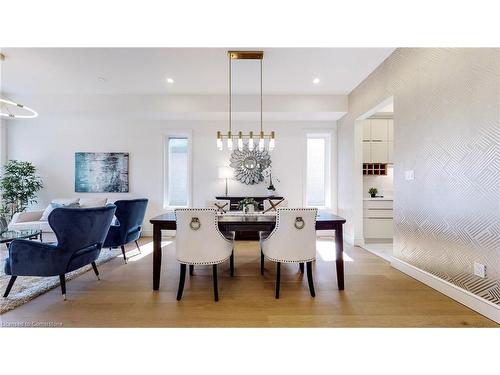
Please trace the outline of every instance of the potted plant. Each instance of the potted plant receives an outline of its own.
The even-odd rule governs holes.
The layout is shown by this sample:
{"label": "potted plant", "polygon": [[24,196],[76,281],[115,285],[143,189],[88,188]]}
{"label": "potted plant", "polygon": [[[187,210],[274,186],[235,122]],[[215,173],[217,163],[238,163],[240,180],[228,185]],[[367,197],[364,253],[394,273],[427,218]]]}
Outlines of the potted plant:
{"label": "potted plant", "polygon": [[245,212],[245,213],[257,211],[259,206],[258,202],[253,199],[255,198],[248,198],[248,197],[238,202],[239,211],[240,210]]}
{"label": "potted plant", "polygon": [[0,188],[2,204],[1,210],[2,215],[9,221],[15,213],[24,211],[30,204],[36,203],[37,192],[44,186],[40,177],[36,175],[36,168],[32,163],[23,161],[10,160],[5,164],[3,174],[0,179]]}
{"label": "potted plant", "polygon": [[378,193],[378,189],[374,187],[371,187],[368,191],[368,192],[372,198],[375,198],[377,193]]}

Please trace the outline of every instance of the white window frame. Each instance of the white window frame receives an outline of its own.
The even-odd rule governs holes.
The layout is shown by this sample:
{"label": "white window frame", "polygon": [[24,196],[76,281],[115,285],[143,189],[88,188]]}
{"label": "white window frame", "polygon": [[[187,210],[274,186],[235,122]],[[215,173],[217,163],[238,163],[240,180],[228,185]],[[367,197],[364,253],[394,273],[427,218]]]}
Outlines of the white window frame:
{"label": "white window frame", "polygon": [[[162,165],[163,169],[163,208],[169,210],[173,210],[176,208],[184,208],[192,206],[192,130],[170,130],[163,133],[163,140],[162,144],[163,150],[163,161]],[[168,178],[169,174],[168,151],[168,146],[170,138],[187,138],[188,142],[188,189],[187,206],[175,206],[169,205]]]}
{"label": "white window frame", "polygon": [[[309,131],[305,134],[304,159],[303,195],[303,203],[304,207],[312,207],[320,209],[332,209],[332,185],[331,187],[332,179],[332,131],[328,130],[319,130],[317,131]],[[307,149],[307,141],[312,138],[321,138],[325,140],[325,184],[324,188],[325,194],[325,206],[314,206],[308,205],[307,198]]]}

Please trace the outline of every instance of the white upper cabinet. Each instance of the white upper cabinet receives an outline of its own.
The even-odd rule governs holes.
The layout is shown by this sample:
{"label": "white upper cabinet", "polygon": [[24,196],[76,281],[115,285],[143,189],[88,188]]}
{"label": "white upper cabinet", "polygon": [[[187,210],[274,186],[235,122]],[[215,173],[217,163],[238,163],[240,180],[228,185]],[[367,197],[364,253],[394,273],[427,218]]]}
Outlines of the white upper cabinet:
{"label": "white upper cabinet", "polygon": [[371,126],[370,125],[371,131],[371,140],[374,141],[387,141],[388,139],[388,120],[386,119],[372,119],[370,120]]}
{"label": "white upper cabinet", "polygon": [[374,163],[388,163],[388,149],[387,151],[388,142],[384,141],[380,142],[371,142],[371,162]]}
{"label": "white upper cabinet", "polygon": [[364,120],[363,123],[363,141],[370,141],[371,139],[371,124],[370,120]]}
{"label": "white upper cabinet", "polygon": [[393,163],[393,119],[369,119],[363,121],[363,163]]}
{"label": "white upper cabinet", "polygon": [[371,163],[371,143],[369,142],[363,142],[363,163]]}
{"label": "white upper cabinet", "polygon": [[393,156],[393,142],[391,141],[389,142],[387,142],[387,163],[393,164],[394,163]]}

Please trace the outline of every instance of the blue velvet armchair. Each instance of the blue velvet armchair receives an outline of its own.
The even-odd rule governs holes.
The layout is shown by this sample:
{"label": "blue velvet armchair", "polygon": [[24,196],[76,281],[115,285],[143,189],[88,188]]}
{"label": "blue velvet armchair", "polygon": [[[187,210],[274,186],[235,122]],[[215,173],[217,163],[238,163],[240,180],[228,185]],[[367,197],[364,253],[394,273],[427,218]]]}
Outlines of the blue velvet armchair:
{"label": "blue velvet armchair", "polygon": [[134,241],[140,253],[140,247],[137,241],[140,236],[148,201],[148,199],[142,198],[144,199],[124,200],[119,200],[114,203],[116,206],[116,211],[115,215],[117,219],[118,223],[111,226],[103,246],[111,248],[116,247],[121,247],[125,263],[127,263],[127,259],[124,245],[133,241]]}
{"label": "blue velvet armchair", "polygon": [[98,280],[100,276],[95,263],[98,257],[112,221],[116,208],[115,204],[104,207],[92,208],[56,208],[49,214],[48,221],[56,236],[57,242],[53,244],[43,243],[27,240],[14,240],[9,246],[9,256],[5,261],[5,274],[12,275],[4,294],[4,298],[8,296],[17,276],[40,276],[44,277],[59,276],[64,299],[66,299],[66,293],[65,274],[80,268],[91,263]]}

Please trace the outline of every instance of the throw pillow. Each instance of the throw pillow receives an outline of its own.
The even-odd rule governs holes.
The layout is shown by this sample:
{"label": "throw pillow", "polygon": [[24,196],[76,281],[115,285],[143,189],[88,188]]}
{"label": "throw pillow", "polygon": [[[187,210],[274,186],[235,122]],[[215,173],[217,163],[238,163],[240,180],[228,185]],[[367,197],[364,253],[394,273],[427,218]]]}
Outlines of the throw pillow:
{"label": "throw pillow", "polygon": [[48,219],[49,214],[51,213],[54,208],[51,203],[45,209],[42,214],[40,221],[47,221]]}

